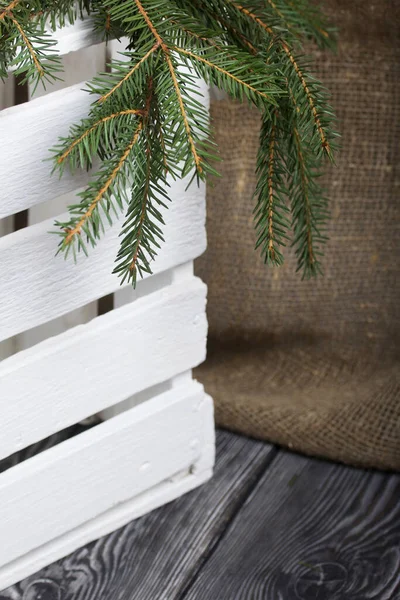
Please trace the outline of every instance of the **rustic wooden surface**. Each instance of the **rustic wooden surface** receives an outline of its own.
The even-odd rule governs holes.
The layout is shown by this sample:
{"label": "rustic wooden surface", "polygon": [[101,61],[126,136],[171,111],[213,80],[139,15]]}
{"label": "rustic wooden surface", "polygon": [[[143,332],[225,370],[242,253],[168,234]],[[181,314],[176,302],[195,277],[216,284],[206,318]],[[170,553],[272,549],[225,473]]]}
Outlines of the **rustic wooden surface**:
{"label": "rustic wooden surface", "polygon": [[278,450],[268,445],[225,432],[218,432],[217,469],[213,480],[204,486],[84,548],[0,594],[0,600],[299,600],[400,600],[400,475],[363,471]]}

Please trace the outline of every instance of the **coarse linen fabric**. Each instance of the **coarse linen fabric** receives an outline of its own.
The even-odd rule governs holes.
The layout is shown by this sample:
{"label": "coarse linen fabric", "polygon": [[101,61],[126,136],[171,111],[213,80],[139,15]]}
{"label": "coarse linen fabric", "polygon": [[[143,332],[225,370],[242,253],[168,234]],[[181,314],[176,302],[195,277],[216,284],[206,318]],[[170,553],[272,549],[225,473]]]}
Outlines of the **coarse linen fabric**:
{"label": "coarse linen fabric", "polygon": [[214,398],[218,425],[306,453],[362,466],[400,470],[400,370],[399,366],[400,242],[400,3],[393,0],[327,0],[323,7],[340,32],[337,54],[312,48],[307,50],[315,57],[315,71],[332,93],[332,104],[338,114],[342,148],[337,158],[337,166],[328,168],[323,180],[331,203],[330,237],[324,261],[325,277],[305,282],[295,271],[294,253],[288,248],[284,268],[268,269],[254,249],[255,239],[253,220],[256,157],[260,119],[256,110],[225,99],[212,101],[211,114],[223,161],[217,165],[223,177],[208,186],[208,251],[196,264],[196,270],[209,286],[208,316],[210,328],[209,357],[196,374]]}

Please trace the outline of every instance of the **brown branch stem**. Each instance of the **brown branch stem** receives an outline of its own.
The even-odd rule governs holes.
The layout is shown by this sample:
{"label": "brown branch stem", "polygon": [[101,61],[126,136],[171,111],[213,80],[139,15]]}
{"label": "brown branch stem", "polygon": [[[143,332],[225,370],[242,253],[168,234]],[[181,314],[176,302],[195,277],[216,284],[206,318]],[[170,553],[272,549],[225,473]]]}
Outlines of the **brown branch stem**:
{"label": "brown branch stem", "polygon": [[40,77],[43,77],[44,73],[42,66],[41,66],[36,53],[32,45],[24,31],[21,26],[18,22],[14,17],[10,15],[10,17],[15,26],[18,30],[24,43],[28,50],[31,56]]}
{"label": "brown branch stem", "polygon": [[297,128],[295,126],[293,130],[296,145],[299,162],[302,185],[304,201],[305,201],[306,216],[307,236],[307,244],[310,263],[314,264],[315,261],[314,254],[312,236],[312,214],[308,190],[308,181],[307,176],[305,170],[304,157],[301,148],[300,136]]}
{"label": "brown branch stem", "polygon": [[269,251],[271,255],[272,260],[276,259],[275,258],[274,240],[273,227],[273,214],[274,196],[273,177],[274,171],[275,149],[275,141],[276,127],[274,123],[271,132],[271,137],[269,147],[269,158],[268,181],[268,221],[269,243]]}
{"label": "brown branch stem", "polygon": [[124,82],[130,78],[133,74],[149,57],[152,54],[160,47],[160,43],[158,41],[136,64],[116,85],[98,100],[98,102],[103,102],[111,96]]}
{"label": "brown branch stem", "polygon": [[143,126],[142,122],[140,122],[131,141],[126,148],[115,168],[113,170],[105,183],[98,192],[85,213],[74,227],[66,232],[67,234],[64,240],[64,244],[67,245],[71,242],[75,235],[80,234],[83,226],[91,216],[96,207],[115,179],[125,162],[137,141]]}
{"label": "brown branch stem", "polygon": [[21,0],[13,0],[11,3],[0,12],[0,21],[4,20],[5,17],[10,15],[10,14],[15,7],[19,2]]}
{"label": "brown branch stem", "polygon": [[124,115],[132,114],[133,115],[142,115],[144,111],[135,109],[128,109],[121,111],[117,112],[100,119],[96,122],[80,136],[65,150],[61,156],[57,158],[57,163],[60,164],[66,159],[75,147],[93,131],[99,126],[104,123]]}

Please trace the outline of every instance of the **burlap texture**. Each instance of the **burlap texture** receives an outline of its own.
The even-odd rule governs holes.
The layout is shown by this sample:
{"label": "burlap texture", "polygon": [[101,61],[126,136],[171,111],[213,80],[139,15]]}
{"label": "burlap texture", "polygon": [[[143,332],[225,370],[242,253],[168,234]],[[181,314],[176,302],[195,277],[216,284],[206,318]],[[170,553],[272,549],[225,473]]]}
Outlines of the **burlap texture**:
{"label": "burlap texture", "polygon": [[398,346],[399,337],[400,181],[399,143],[400,139],[400,3],[390,0],[328,0],[326,10],[341,31],[338,55],[313,50],[318,74],[332,92],[332,103],[338,115],[343,145],[335,168],[330,168],[324,179],[331,205],[330,241],[326,247],[325,277],[316,281],[303,281],[295,272],[294,252],[288,251],[286,265],[280,269],[267,269],[254,251],[253,204],[255,158],[258,144],[259,117],[253,109],[225,100],[212,102],[211,111],[218,144],[224,161],[218,166],[223,177],[208,187],[208,252],[197,262],[196,271],[209,285],[208,313],[210,328],[209,359],[196,374],[216,400],[217,424],[307,453],[360,465],[400,470],[400,376]]}

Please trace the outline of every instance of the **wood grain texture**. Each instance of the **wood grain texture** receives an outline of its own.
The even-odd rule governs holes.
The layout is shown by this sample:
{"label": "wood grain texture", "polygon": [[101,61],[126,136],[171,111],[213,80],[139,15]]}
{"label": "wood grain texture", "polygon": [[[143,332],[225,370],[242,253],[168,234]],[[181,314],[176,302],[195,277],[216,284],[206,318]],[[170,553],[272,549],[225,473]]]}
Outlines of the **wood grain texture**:
{"label": "wood grain texture", "polygon": [[[195,464],[201,457],[203,448],[208,442],[205,437],[212,420],[212,405],[210,399],[206,398],[202,386],[195,382],[190,382],[154,398],[26,461],[7,470],[0,477],[0,516],[1,538],[8,541],[0,545],[0,565],[9,565],[24,554],[37,549],[82,525],[90,525],[90,521],[116,506],[140,495],[166,479]],[[88,541],[83,535],[74,548]]]}
{"label": "wood grain texture", "polygon": [[[96,100],[96,96],[89,94],[81,89],[85,84],[81,83],[74,86],[51,93],[20,106],[11,107],[0,112],[0,139],[12,140],[12,143],[0,145],[0,162],[3,172],[8,174],[0,189],[0,219],[43,202],[48,201],[85,185],[93,173],[79,171],[73,175],[66,170],[61,179],[57,174],[51,175],[52,164],[48,159],[52,156],[48,149],[53,148],[59,137],[67,136],[71,125],[86,117],[91,104]],[[205,83],[200,81],[199,88],[203,94],[205,107],[209,104],[208,89]],[[175,192],[172,188],[171,199],[175,199]]]}
{"label": "wood grain texture", "polygon": [[277,455],[267,445],[224,432],[217,432],[217,464],[214,478],[205,486],[101,539],[37,573],[0,594],[0,600],[140,600],[385,600],[400,600],[400,476],[354,469],[280,451]]}
{"label": "wood grain texture", "polygon": [[[0,112],[14,102],[14,82],[12,77],[4,81],[0,81]],[[14,340],[10,340],[0,342],[0,361],[14,352],[15,348]],[[0,219],[0,238],[13,231],[13,216],[5,219]]]}
{"label": "wood grain texture", "polygon": [[19,106],[11,107],[0,112],[0,131],[1,139],[12,140],[12,143],[0,145],[0,162],[2,169],[7,175],[6,185],[2,185],[0,191],[0,219],[78,188],[87,182],[89,175],[85,172],[72,175],[66,171],[61,179],[56,175],[51,176],[51,164],[47,159],[52,158],[49,150],[57,141],[59,136],[66,136],[72,123],[79,121],[87,115],[90,105],[96,98],[81,90],[83,83],[69,88],[51,93]]}
{"label": "wood grain texture", "polygon": [[[58,242],[57,237],[48,233],[53,227],[53,219],[0,238],[0,340],[4,339],[69,312],[120,288],[120,279],[111,273],[120,242],[119,234],[122,225],[120,221],[109,228],[98,246],[90,251],[88,258],[81,254],[76,265],[71,257],[54,256]],[[204,185],[199,189],[193,186],[185,193],[186,181],[176,181],[171,192],[173,201],[165,213],[166,224],[164,229],[165,243],[154,263],[153,272],[158,273],[191,260],[201,254],[206,248]]]}
{"label": "wood grain texture", "polygon": [[[118,502],[106,511],[57,537],[47,543],[0,568],[0,588],[3,588],[27,577],[90,542],[110,533],[132,521],[161,506],[172,501],[207,481],[212,476],[215,454],[215,437],[212,400],[206,394],[198,405],[195,412],[201,412],[203,417],[201,424],[196,431],[201,434],[197,439],[202,442],[198,445],[199,458],[194,463],[142,492],[123,502]],[[176,446],[176,440],[171,438],[164,449],[166,456],[170,455],[170,450]],[[187,454],[187,446],[181,449],[181,456]],[[194,450],[192,441],[189,445],[192,451]],[[159,465],[165,460],[163,455]],[[191,408],[186,403],[186,409]],[[115,472],[119,467],[114,467]]]}
{"label": "wood grain texture", "polygon": [[51,32],[51,34],[57,42],[56,48],[61,55],[63,55],[94,45],[99,44],[102,40],[102,36],[100,31],[95,31],[93,19],[90,17],[86,17],[83,19],[79,19],[72,25],[57,29],[56,32]]}
{"label": "wood grain texture", "polygon": [[205,359],[207,326],[205,312],[206,286],[195,277],[168,287],[59,335],[4,360],[0,365],[0,405],[2,429],[0,440],[0,459],[14,453],[31,444],[128,398],[138,392],[162,382],[201,363]]}
{"label": "wood grain texture", "polygon": [[[45,88],[39,85],[34,94],[34,99],[91,79],[100,71],[105,71],[106,58],[105,43],[94,46],[86,47],[74,52],[70,52],[62,57],[63,72],[60,79]],[[23,350],[43,340],[52,335],[56,335],[75,325],[86,323],[97,315],[97,302],[92,302],[79,309],[52,321],[24,332],[15,337],[15,351]],[[50,201],[38,204],[23,212],[28,218],[28,225],[33,225],[62,213],[66,211],[68,206],[74,203],[76,199],[76,192],[71,192],[54,198]],[[32,99],[33,85],[28,85],[29,98]],[[83,25],[82,20],[75,24]]]}
{"label": "wood grain texture", "polygon": [[217,463],[214,477],[209,483],[174,502],[138,520],[32,576],[21,583],[3,592],[0,599],[15,600],[55,600],[140,600],[177,600],[211,551],[226,527],[273,456],[275,452],[270,446],[220,431],[217,437]]}
{"label": "wood grain texture", "polygon": [[184,598],[190,600],[397,600],[400,596],[400,475],[364,471],[307,458],[281,451],[247,501],[218,547]]}

